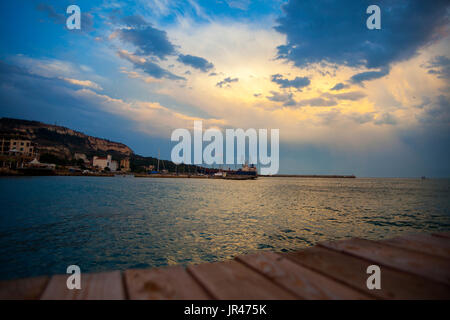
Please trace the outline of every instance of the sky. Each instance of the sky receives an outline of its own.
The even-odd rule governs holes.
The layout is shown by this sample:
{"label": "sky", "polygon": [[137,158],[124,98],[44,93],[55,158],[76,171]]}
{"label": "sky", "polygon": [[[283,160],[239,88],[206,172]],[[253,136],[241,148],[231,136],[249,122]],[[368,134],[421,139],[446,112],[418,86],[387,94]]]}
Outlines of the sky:
{"label": "sky", "polygon": [[[450,42],[449,27],[450,3],[444,0],[362,1],[337,0],[311,1],[194,0],[180,1],[157,0],[65,1],[16,0],[1,1],[0,35],[0,115],[62,125],[87,134],[125,143],[137,153],[146,156],[158,156],[168,160],[174,143],[170,141],[171,132],[178,128],[192,129],[194,120],[202,120],[204,128],[280,129],[280,174],[354,174],[361,177],[450,177]],[[81,31],[66,28],[67,6],[77,4],[81,10]],[[369,30],[366,25],[368,5],[377,4],[381,10],[381,29]]]}

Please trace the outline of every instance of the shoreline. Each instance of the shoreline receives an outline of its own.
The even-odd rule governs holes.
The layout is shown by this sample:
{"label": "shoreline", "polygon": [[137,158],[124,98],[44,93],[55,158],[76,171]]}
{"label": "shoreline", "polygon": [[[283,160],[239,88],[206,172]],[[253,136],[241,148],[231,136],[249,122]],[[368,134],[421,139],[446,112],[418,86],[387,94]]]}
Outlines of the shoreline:
{"label": "shoreline", "polygon": [[276,175],[259,175],[259,177],[274,177],[297,178],[349,178],[353,179],[357,177],[354,175],[310,175],[290,174],[278,174]]}
{"label": "shoreline", "polygon": [[[120,172],[102,173],[86,173],[65,171],[43,172],[24,173],[14,170],[0,170],[0,177],[18,177],[41,176],[79,176],[102,177],[107,177],[124,176],[122,177],[132,176],[136,178],[182,178],[205,179],[222,179],[222,177],[217,177],[205,175],[185,174],[153,174],[131,173]],[[259,175],[256,177],[271,178],[338,178],[353,179],[357,177],[353,175],[307,175],[285,174],[279,174],[275,175]]]}

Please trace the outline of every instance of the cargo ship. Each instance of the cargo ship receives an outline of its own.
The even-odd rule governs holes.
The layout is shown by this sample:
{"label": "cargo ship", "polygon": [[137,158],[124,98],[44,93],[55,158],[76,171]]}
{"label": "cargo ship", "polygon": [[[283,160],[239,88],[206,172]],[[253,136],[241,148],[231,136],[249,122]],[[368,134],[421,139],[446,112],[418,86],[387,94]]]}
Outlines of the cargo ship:
{"label": "cargo ship", "polygon": [[249,166],[245,163],[242,168],[237,170],[231,170],[223,171],[222,173],[222,177],[223,179],[236,180],[247,180],[256,179],[258,175],[257,173],[257,169],[253,164]]}

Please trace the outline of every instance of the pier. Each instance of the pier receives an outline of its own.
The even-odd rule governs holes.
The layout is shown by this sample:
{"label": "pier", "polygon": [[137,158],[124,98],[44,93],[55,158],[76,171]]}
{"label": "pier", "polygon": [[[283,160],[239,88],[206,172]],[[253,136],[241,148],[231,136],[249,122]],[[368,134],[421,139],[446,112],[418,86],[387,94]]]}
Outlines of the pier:
{"label": "pier", "polygon": [[[429,234],[409,234],[390,239],[375,241],[356,238],[322,243],[298,251],[285,253],[263,252],[240,256],[232,260],[212,263],[204,263],[185,267],[177,266],[149,269],[137,269],[97,273],[81,273],[81,290],[68,290],[66,284],[67,274],[16,280],[0,281],[0,299],[85,300],[157,299],[196,300],[219,299],[233,300],[268,299],[274,300],[289,299],[450,299],[450,232]],[[368,289],[366,283],[368,276],[367,267],[371,265],[379,265],[381,272],[381,289]]]}

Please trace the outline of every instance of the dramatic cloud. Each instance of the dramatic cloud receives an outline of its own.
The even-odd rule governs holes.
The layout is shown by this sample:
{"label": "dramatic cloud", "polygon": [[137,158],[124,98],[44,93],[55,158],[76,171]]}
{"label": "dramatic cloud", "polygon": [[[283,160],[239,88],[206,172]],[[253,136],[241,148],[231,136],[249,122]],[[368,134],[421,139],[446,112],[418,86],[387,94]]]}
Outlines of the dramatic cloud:
{"label": "dramatic cloud", "polygon": [[175,80],[185,80],[185,78],[174,74],[169,71],[164,69],[155,63],[149,60],[142,57],[136,56],[124,50],[120,50],[122,51],[118,51],[118,55],[122,58],[127,60],[132,63],[134,67],[142,70],[149,75],[153,77],[158,79],[165,78]]}
{"label": "dramatic cloud", "polygon": [[286,79],[280,74],[275,74],[271,76],[271,81],[278,84],[281,88],[295,88],[300,89],[309,85],[310,84],[310,80],[306,77],[296,77],[295,79],[291,80]]}
{"label": "dramatic cloud", "polygon": [[370,69],[386,67],[392,63],[408,59],[414,56],[419,48],[431,43],[445,35],[444,29],[448,21],[448,12],[449,4],[448,0],[425,1],[421,0],[387,1],[380,1],[376,3],[381,9],[381,30],[369,30],[366,26],[366,20],[369,15],[365,13],[367,8],[371,3],[367,1],[339,0],[320,2],[313,0],[302,1],[298,0],[291,0],[283,7],[284,15],[277,20],[276,30],[287,37],[287,43],[278,47],[278,58],[293,61],[296,66],[303,67],[313,63],[326,62],[354,67],[366,67]]}
{"label": "dramatic cloud", "polygon": [[174,46],[168,39],[167,34],[165,31],[154,28],[149,24],[145,25],[139,25],[139,27],[131,28],[124,28],[117,31],[118,37],[123,41],[134,45],[137,49],[135,53],[136,55],[147,56],[155,56],[161,59],[164,59],[168,56],[177,54]]}
{"label": "dramatic cloud", "polygon": [[[115,23],[126,27],[118,29],[112,36],[112,38],[117,37],[124,42],[131,44],[136,47],[135,56],[147,57],[146,61],[144,66],[138,59],[138,66],[149,74],[157,78],[184,79],[184,78],[176,76],[160,67],[156,63],[155,59],[164,60],[171,56],[178,56],[177,61],[183,64],[202,71],[203,72],[208,72],[215,67],[212,63],[201,57],[179,53],[177,48],[169,39],[166,31],[155,28],[152,24],[148,22],[140,15],[136,15],[119,18],[113,15],[110,19]],[[153,58],[152,62],[147,58]]]}
{"label": "dramatic cloud", "polygon": [[385,67],[387,68],[383,68],[378,71],[368,71],[359,73],[354,75],[350,78],[350,82],[357,84],[361,84],[365,81],[373,80],[376,79],[381,78],[388,74],[389,74],[389,68]]}
{"label": "dramatic cloud", "polygon": [[[60,120],[74,117],[85,120],[85,118],[96,119],[107,119],[112,115],[118,116],[126,122],[131,120],[132,127],[153,136],[160,136],[165,137],[170,136],[172,129],[180,127],[189,128],[195,120],[201,120],[208,126],[222,127],[225,121],[218,119],[193,117],[166,107],[157,102],[136,100],[129,102],[119,98],[113,98],[106,94],[100,94],[88,88],[91,83],[72,79],[49,78],[34,74],[19,66],[11,65],[0,61],[0,96],[4,105],[4,115],[13,110],[17,112],[24,112],[36,119],[40,119],[38,115],[43,113],[54,116]],[[109,123],[109,130],[113,127],[119,130],[120,126]]]}
{"label": "dramatic cloud", "polygon": [[196,69],[198,69],[204,72],[207,72],[214,68],[214,65],[203,58],[191,55],[186,55],[180,54],[178,57],[178,61],[186,65],[188,65]]}
{"label": "dramatic cloud", "polygon": [[228,77],[223,80],[217,83],[216,86],[222,88],[225,84],[228,88],[230,85],[230,83],[237,82],[240,80],[238,78],[234,78]]}
{"label": "dramatic cloud", "polygon": [[[448,91],[448,46],[449,24],[442,25],[443,16],[449,12],[441,0],[430,2],[382,0],[377,2],[337,0],[294,0],[251,2],[230,0],[231,8],[223,1],[138,1],[120,0],[112,1],[95,0],[81,6],[82,13],[92,10],[96,28],[91,37],[81,37],[64,29],[67,1],[8,1],[1,58],[14,66],[0,66],[0,93],[3,116],[54,122],[91,134],[124,142],[143,155],[153,155],[161,148],[161,157],[170,158],[170,134],[173,127],[192,129],[193,119],[203,119],[205,129],[212,125],[222,128],[280,128],[280,173],[354,173],[361,176],[449,176],[450,124]],[[381,30],[366,30],[366,10],[369,3],[381,6]],[[281,16],[285,21],[278,20],[278,31],[273,28],[275,16]],[[37,6],[41,2],[53,4]],[[117,18],[109,19],[113,13]]]}

